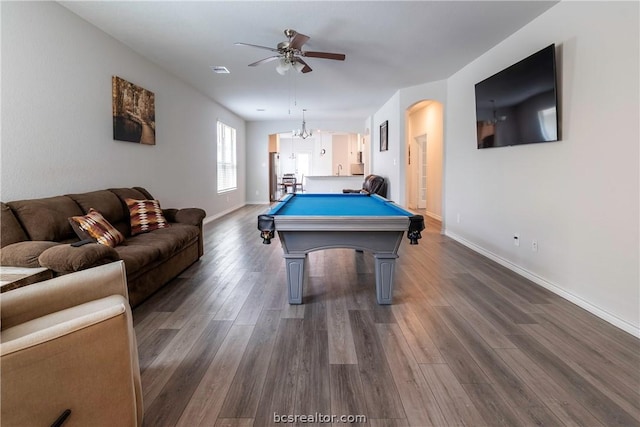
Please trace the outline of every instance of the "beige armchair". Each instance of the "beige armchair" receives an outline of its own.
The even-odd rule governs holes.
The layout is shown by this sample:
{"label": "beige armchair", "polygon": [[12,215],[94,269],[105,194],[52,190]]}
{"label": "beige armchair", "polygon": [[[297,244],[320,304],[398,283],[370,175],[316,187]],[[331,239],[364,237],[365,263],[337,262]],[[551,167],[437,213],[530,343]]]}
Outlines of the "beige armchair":
{"label": "beige armchair", "polygon": [[138,356],[130,306],[128,302],[124,263],[120,261],[59,277],[4,293],[0,299],[1,330],[0,337],[0,385],[2,426],[51,426],[67,408],[71,411],[63,426],[142,426],[143,410]]}

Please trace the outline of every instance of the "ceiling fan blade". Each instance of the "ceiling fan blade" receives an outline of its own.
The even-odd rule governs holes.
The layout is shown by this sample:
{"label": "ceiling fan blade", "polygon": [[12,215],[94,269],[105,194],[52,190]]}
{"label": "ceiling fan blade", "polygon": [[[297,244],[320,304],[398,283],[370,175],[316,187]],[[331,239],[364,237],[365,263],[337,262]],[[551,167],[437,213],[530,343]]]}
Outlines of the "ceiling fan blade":
{"label": "ceiling fan blade", "polygon": [[266,58],[250,64],[247,66],[257,66],[266,63],[276,60],[280,58],[280,56],[274,56]]}
{"label": "ceiling fan blade", "polygon": [[305,51],[301,54],[306,57],[310,57],[326,59],[339,60],[345,60],[346,56],[347,55],[335,53],[322,52],[306,51]]}
{"label": "ceiling fan blade", "polygon": [[236,41],[235,45],[240,46],[244,46],[253,47],[261,49],[268,50],[274,52],[279,52],[279,50],[277,49],[264,46],[257,45],[245,43],[237,42]]}
{"label": "ceiling fan blade", "polygon": [[296,50],[300,50],[303,45],[310,39],[310,37],[303,34],[297,33],[296,33],[292,39],[290,45],[291,48]]}
{"label": "ceiling fan blade", "polygon": [[304,66],[300,71],[303,73],[307,73],[312,71],[311,67],[303,60],[299,57],[296,56],[295,58],[296,62],[300,62],[299,63],[304,65]]}

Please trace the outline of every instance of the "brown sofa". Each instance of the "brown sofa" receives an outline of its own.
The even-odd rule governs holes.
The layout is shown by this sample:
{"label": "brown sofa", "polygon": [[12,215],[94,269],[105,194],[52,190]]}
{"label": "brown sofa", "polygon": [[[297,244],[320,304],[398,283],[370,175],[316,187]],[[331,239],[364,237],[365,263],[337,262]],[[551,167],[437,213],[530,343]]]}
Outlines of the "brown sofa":
{"label": "brown sofa", "polygon": [[[132,236],[129,213],[124,199],[149,200],[155,198],[142,187],[112,189],[38,199],[15,201],[1,204],[0,264],[8,266],[33,267],[47,267],[57,275],[65,274],[123,259],[126,268],[130,305],[136,306],[200,258],[203,254],[203,237],[202,224],[206,213],[200,208],[172,209],[163,209],[163,214],[171,226]],[[68,221],[69,217],[86,215],[90,208],[99,211],[107,221],[125,236],[125,241],[114,248],[95,243],[74,247],[69,244],[79,240]]]}

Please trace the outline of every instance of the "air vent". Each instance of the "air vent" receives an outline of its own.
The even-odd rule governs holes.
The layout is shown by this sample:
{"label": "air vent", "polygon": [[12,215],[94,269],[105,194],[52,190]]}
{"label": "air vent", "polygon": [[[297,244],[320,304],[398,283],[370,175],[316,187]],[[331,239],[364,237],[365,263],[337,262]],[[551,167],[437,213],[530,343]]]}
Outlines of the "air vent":
{"label": "air vent", "polygon": [[212,66],[210,67],[213,72],[219,74],[228,74],[231,72],[224,66]]}

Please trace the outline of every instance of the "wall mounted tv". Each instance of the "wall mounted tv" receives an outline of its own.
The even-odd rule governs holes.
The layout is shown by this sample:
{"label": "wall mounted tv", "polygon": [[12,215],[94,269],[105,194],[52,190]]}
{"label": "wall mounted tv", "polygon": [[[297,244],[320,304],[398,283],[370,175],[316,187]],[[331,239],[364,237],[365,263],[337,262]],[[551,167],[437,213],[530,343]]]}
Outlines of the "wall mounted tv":
{"label": "wall mounted tv", "polygon": [[557,95],[555,53],[555,45],[552,44],[515,64],[480,82],[475,85],[477,137],[477,148],[484,148],[509,146],[534,143],[558,141],[560,136]]}

